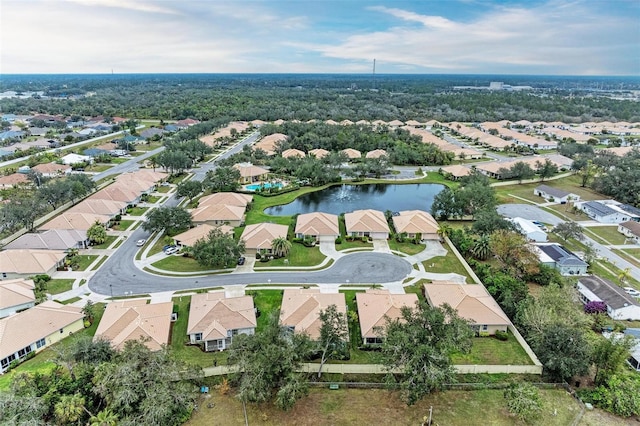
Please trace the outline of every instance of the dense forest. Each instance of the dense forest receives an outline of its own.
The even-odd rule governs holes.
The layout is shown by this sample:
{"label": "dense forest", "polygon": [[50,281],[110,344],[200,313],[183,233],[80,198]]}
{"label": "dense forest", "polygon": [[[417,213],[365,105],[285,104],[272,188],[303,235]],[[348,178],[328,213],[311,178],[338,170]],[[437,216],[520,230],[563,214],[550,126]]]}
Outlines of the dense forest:
{"label": "dense forest", "polygon": [[[611,90],[625,88],[615,94],[628,94],[628,90],[640,87],[640,82],[633,78],[587,79],[564,77],[492,76],[312,75],[169,75],[104,75],[4,76],[0,84],[0,91],[41,91],[43,95],[24,99],[14,98],[0,99],[0,107],[3,113],[25,114],[34,112],[41,113],[90,116],[100,115],[175,120],[192,117],[203,121],[221,117],[237,120],[304,120],[314,119],[353,120],[429,120],[451,121],[532,120],[576,122],[591,121],[640,121],[640,109],[636,101],[613,99]],[[535,90],[518,92],[502,91],[454,91],[454,85],[487,86],[489,82],[497,80],[514,85],[531,85]]]}

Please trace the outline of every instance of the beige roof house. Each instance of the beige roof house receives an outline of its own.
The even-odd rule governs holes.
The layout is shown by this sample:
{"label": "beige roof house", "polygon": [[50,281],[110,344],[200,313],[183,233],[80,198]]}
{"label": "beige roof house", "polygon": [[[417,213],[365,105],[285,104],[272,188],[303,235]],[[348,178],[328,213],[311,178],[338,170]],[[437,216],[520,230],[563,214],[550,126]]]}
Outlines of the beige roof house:
{"label": "beige roof house", "polygon": [[392,127],[399,127],[405,125],[403,124],[406,124],[401,121],[396,119],[389,122],[387,124]]}
{"label": "beige roof house", "polygon": [[18,185],[25,184],[29,184],[31,183],[27,177],[27,175],[22,173],[13,173],[13,174],[2,176],[0,176],[0,188],[11,188]]}
{"label": "beige roof house", "polygon": [[303,158],[307,155],[302,151],[297,149],[291,148],[290,149],[284,150],[281,155],[285,158],[292,158],[296,157]]}
{"label": "beige roof house", "polygon": [[68,212],[79,213],[86,213],[100,215],[107,215],[112,217],[118,214],[124,214],[128,205],[125,201],[116,201],[108,199],[97,199],[87,198],[69,209]]}
{"label": "beige roof house", "polygon": [[244,219],[245,207],[220,204],[206,204],[191,211],[192,218],[194,223],[224,224],[228,224],[231,226],[240,226]]}
{"label": "beige roof house", "polygon": [[38,164],[30,169],[41,174],[45,177],[55,177],[67,175],[71,172],[72,168],[68,165],[59,164],[55,163],[46,163],[42,164]]}
{"label": "beige roof house", "polygon": [[361,158],[362,155],[360,151],[350,148],[348,148],[341,151],[342,152],[350,159],[357,159]]}
{"label": "beige roof house", "polygon": [[312,340],[318,340],[320,337],[320,328],[322,323],[319,317],[320,311],[324,311],[331,305],[335,305],[338,312],[346,315],[346,303],[344,293],[321,293],[319,289],[313,289],[288,289],[284,290],[280,313],[280,323],[286,327],[290,327],[295,333],[307,333]]}
{"label": "beige roof house", "polygon": [[0,251],[0,274],[7,274],[6,278],[15,278],[26,277],[38,274],[51,274],[55,271],[57,267],[63,264],[66,255],[63,251],[49,250],[14,249]]}
{"label": "beige roof house", "polygon": [[260,250],[270,252],[272,247],[271,245],[273,240],[277,238],[287,238],[288,226],[270,223],[259,223],[246,226],[241,236],[241,240],[245,242],[245,247],[248,253],[254,253]]}
{"label": "beige roof house", "polygon": [[332,241],[340,235],[337,215],[320,212],[301,214],[297,216],[295,232],[297,238],[313,237],[319,240],[326,238],[330,239]]}
{"label": "beige roof house", "polygon": [[388,224],[384,215],[381,211],[368,209],[366,210],[358,210],[345,214],[345,222],[347,234],[355,236],[370,236],[377,239],[381,238],[386,239],[390,231]]}
{"label": "beige roof house", "polygon": [[335,121],[331,119],[325,121],[325,124],[332,125],[336,125],[339,124]]}
{"label": "beige roof house", "polygon": [[14,279],[12,280],[0,281],[0,319],[13,314],[18,311],[35,306],[34,281],[27,279]]}
{"label": "beige roof house", "polygon": [[107,224],[111,217],[107,215],[101,215],[89,213],[83,213],[67,212],[53,218],[53,219],[43,225],[39,228],[44,230],[53,229],[65,229],[88,230],[91,226],[97,222],[101,224]]}
{"label": "beige roof house", "polygon": [[202,206],[210,204],[222,204],[234,206],[238,206],[245,207],[252,202],[253,198],[252,195],[229,192],[219,192],[200,198],[198,206]]}
{"label": "beige roof house", "polygon": [[73,229],[52,229],[42,232],[33,232],[24,234],[15,240],[5,246],[5,249],[34,249],[57,250],[67,250],[73,248],[86,248],[88,241],[86,231]]}
{"label": "beige roof house", "polygon": [[173,237],[176,245],[192,247],[198,240],[207,238],[211,231],[216,229],[220,229],[223,234],[233,234],[233,227],[225,225],[214,226],[204,223],[197,226],[177,235]]}
{"label": "beige roof house", "polygon": [[363,293],[356,293],[356,300],[362,339],[365,344],[377,343],[381,343],[381,333],[388,319],[393,320],[401,318],[401,309],[404,307],[414,308],[419,299],[415,293],[401,294],[393,294],[385,289],[368,289]]}
{"label": "beige roof house", "polygon": [[449,176],[455,180],[456,180],[462,177],[467,176],[471,174],[471,169],[462,165],[453,165],[440,168],[442,175]]}
{"label": "beige roof house", "polygon": [[128,204],[136,204],[138,201],[140,196],[140,192],[130,188],[127,186],[126,182],[121,181],[110,185],[98,191],[89,197],[91,199],[104,199],[122,202],[126,202]]}
{"label": "beige roof house", "polygon": [[187,332],[192,344],[204,343],[205,351],[226,349],[231,343],[234,335],[239,334],[253,334],[257,325],[253,300],[252,296],[226,297],[225,292],[212,292],[193,295],[191,299]]}
{"label": "beige roof house", "polygon": [[420,210],[412,210],[410,211],[400,211],[399,215],[391,217],[397,234],[398,233],[406,233],[409,238],[414,238],[418,233],[422,234],[422,240],[439,240],[438,230],[439,226],[438,224],[431,214]]}
{"label": "beige roof house", "polygon": [[506,331],[507,326],[511,324],[509,319],[483,285],[469,284],[462,284],[450,282],[442,283],[435,282],[424,285],[424,291],[427,301],[433,306],[439,307],[445,304],[449,305],[458,312],[459,316],[472,322],[479,332],[487,332],[494,335],[496,330]]}
{"label": "beige roof house", "polygon": [[170,333],[173,302],[153,303],[149,304],[144,300],[137,300],[115,301],[108,303],[95,333],[94,340],[105,339],[110,341],[113,347],[119,350],[123,348],[127,341],[144,339],[144,344],[152,351],[160,350],[163,345],[168,345]]}
{"label": "beige roof house", "polygon": [[372,151],[367,152],[366,156],[364,157],[369,158],[379,158],[385,156],[387,156],[387,152],[385,150],[381,149],[377,149]]}
{"label": "beige roof house", "polygon": [[62,304],[52,301],[46,301],[40,304],[19,313],[0,320],[0,373],[8,369],[10,363],[15,359],[24,358],[29,352],[37,352],[83,328],[83,319],[82,308]]}
{"label": "beige roof house", "polygon": [[233,165],[233,167],[240,171],[241,177],[241,183],[249,183],[257,181],[261,178],[265,177],[269,172],[268,170],[250,163],[241,163]]}
{"label": "beige roof house", "polygon": [[253,145],[253,149],[259,149],[264,150],[266,154],[270,156],[275,154],[278,144],[287,140],[287,136],[283,134],[279,133],[275,133],[264,137]]}
{"label": "beige roof house", "polygon": [[354,123],[353,121],[346,119],[344,120],[343,120],[338,124],[343,125],[353,125]]}
{"label": "beige roof house", "polygon": [[412,119],[405,122],[406,125],[409,126],[414,126],[412,127],[421,126],[425,124],[418,121]]}
{"label": "beige roof house", "polygon": [[330,154],[330,152],[324,149],[318,148],[317,149],[313,149],[309,151],[309,155],[311,155],[319,159],[321,159],[325,157]]}

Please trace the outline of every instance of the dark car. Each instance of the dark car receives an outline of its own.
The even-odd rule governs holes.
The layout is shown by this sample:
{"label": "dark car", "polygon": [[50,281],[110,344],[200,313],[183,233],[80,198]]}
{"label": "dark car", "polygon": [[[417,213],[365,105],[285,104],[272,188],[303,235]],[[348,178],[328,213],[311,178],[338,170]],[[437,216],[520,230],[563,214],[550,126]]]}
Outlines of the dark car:
{"label": "dark car", "polygon": [[237,262],[237,265],[243,265],[245,263],[245,259],[244,257],[240,257]]}

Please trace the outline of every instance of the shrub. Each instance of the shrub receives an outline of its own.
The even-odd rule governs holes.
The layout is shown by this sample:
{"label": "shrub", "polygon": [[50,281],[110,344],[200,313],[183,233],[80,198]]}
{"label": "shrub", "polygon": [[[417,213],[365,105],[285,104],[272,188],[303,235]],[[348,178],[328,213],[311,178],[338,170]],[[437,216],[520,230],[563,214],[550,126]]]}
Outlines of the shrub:
{"label": "shrub", "polygon": [[342,239],[341,237],[337,237],[335,240],[335,244],[340,244],[342,243]]}
{"label": "shrub", "polygon": [[256,253],[255,257],[257,258],[255,259],[259,259],[257,260],[261,259],[261,257],[260,253]]}
{"label": "shrub", "polygon": [[114,219],[116,223],[117,222],[120,222],[122,217],[121,216],[119,213],[118,215],[116,215]]}
{"label": "shrub", "polygon": [[607,312],[607,306],[605,302],[599,301],[591,301],[584,305],[584,312],[588,314],[592,314],[605,313]]}
{"label": "shrub", "polygon": [[499,340],[504,341],[508,340],[508,333],[505,331],[498,330],[497,332],[496,330],[495,337]]}

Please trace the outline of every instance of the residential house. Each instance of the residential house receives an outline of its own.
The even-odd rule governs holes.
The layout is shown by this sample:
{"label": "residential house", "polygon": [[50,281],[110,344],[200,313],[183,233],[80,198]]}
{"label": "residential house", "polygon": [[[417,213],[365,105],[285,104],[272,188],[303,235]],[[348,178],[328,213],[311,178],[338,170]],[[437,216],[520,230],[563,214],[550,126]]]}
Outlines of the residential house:
{"label": "residential house", "polygon": [[320,337],[320,330],[322,323],[319,316],[320,312],[326,310],[330,305],[335,305],[337,312],[345,315],[346,322],[346,303],[344,293],[323,293],[317,288],[310,288],[308,289],[285,289],[284,292],[280,312],[280,324],[295,333],[307,333],[312,340],[318,340]]}
{"label": "residential house", "polygon": [[376,159],[387,156],[387,152],[385,150],[381,149],[378,149],[370,151],[365,155],[365,158],[372,159]]}
{"label": "residential house", "polygon": [[197,224],[202,223],[206,223],[212,225],[228,225],[232,227],[236,227],[240,226],[244,223],[245,213],[245,208],[238,206],[219,204],[205,204],[207,205],[197,207],[191,211],[193,222]]}
{"label": "residential house", "polygon": [[275,155],[276,151],[282,142],[286,141],[288,136],[280,133],[275,133],[264,137],[253,145],[253,150],[260,149],[265,152],[267,156]]}
{"label": "residential house", "polygon": [[583,211],[591,218],[601,223],[618,224],[630,220],[640,221],[640,212],[627,208],[623,208],[624,205],[613,200],[603,200],[599,201],[587,201],[579,203],[576,203],[576,207]]}
{"label": "residential house", "polygon": [[50,229],[43,232],[33,232],[24,234],[4,247],[6,249],[33,249],[56,250],[83,249],[88,247],[89,241],[85,230],[73,229]]}
{"label": "residential house", "polygon": [[52,301],[47,301],[19,313],[0,319],[0,360],[0,373],[4,373],[14,361],[25,358],[29,354],[33,352],[37,353],[70,335],[82,329],[84,325],[83,320],[82,308],[62,304]]}
{"label": "residential house", "polygon": [[32,280],[26,279],[16,279],[12,280],[0,281],[0,319],[35,306],[34,283]]}
{"label": "residential house", "polygon": [[309,155],[311,155],[318,159],[321,159],[325,157],[330,154],[330,152],[324,149],[319,148],[317,149],[313,149],[309,151]]}
{"label": "residential house", "polygon": [[97,215],[106,215],[113,219],[117,215],[121,215],[126,214],[128,203],[123,201],[117,201],[109,199],[101,199],[87,198],[66,211],[69,213],[85,213]]}
{"label": "residential house", "polygon": [[250,163],[240,163],[233,166],[241,173],[240,184],[248,184],[262,180],[264,180],[269,172],[268,170]]}
{"label": "residential house", "polygon": [[120,202],[125,202],[129,206],[135,206],[140,202],[141,194],[140,192],[129,187],[126,182],[121,181],[112,184],[98,191],[89,197],[89,199],[97,199],[110,200]]}
{"label": "residential house", "polygon": [[22,139],[26,133],[22,131],[17,131],[9,130],[8,131],[0,132],[0,141],[3,141],[11,139]]}
{"label": "residential house", "polygon": [[561,204],[565,204],[570,201],[580,201],[580,196],[576,194],[566,191],[548,186],[549,185],[538,185],[534,190],[534,195],[542,197],[546,200],[552,202],[556,202]]}
{"label": "residential house", "polygon": [[303,158],[307,155],[302,151],[297,149],[291,148],[283,151],[281,155],[284,158]]}
{"label": "residential house", "polygon": [[158,351],[169,343],[173,302],[153,303],[148,304],[146,299],[114,301],[107,304],[94,336],[94,341],[103,339],[111,342],[112,347],[118,350],[123,349],[127,341],[136,340],[143,340],[144,345],[152,351]]}
{"label": "residential house", "polygon": [[245,249],[247,254],[254,254],[258,253],[263,254],[268,253],[272,253],[272,241],[277,238],[287,238],[288,226],[270,223],[259,223],[246,226],[241,236],[241,240],[245,242]]}
{"label": "residential house", "polygon": [[538,226],[531,221],[520,217],[516,217],[511,219],[506,219],[515,224],[517,229],[526,237],[528,241],[541,242],[545,242],[548,240],[547,233]]}
{"label": "residential house", "polygon": [[2,279],[8,279],[27,278],[34,275],[43,274],[52,275],[58,268],[63,265],[67,254],[62,251],[48,250],[22,249],[13,249],[11,250],[4,250],[0,251],[0,274]]}
{"label": "residential house", "polygon": [[2,176],[0,176],[0,189],[6,189],[21,185],[28,185],[32,184],[26,174],[20,173],[13,173],[13,174]]}
{"label": "residential house", "polygon": [[555,243],[539,243],[533,246],[535,251],[538,256],[541,263],[553,267],[559,271],[561,275],[567,276],[572,275],[586,275],[587,273],[588,263],[579,258],[574,254],[559,244]]}
{"label": "residential house", "polygon": [[31,170],[40,174],[44,177],[49,178],[54,178],[63,176],[67,176],[71,173],[72,169],[69,165],[53,163],[46,163],[42,164],[39,164],[31,168]]}
{"label": "residential house", "polygon": [[426,299],[431,306],[440,307],[447,304],[457,311],[460,317],[470,321],[475,332],[481,335],[494,335],[498,331],[506,332],[511,322],[507,316],[483,285],[473,284],[462,284],[450,282],[442,282],[434,281],[433,283],[425,284],[423,288]]}
{"label": "residential house", "polygon": [[89,156],[70,153],[61,158],[62,163],[66,165],[71,165],[81,163],[85,163],[89,164],[93,163],[93,159]]}
{"label": "residential house", "polygon": [[220,229],[223,234],[233,234],[233,227],[225,225],[218,226],[214,226],[204,223],[188,230],[173,237],[175,245],[182,247],[192,247],[198,240],[205,239],[209,236],[210,232],[216,229]]}
{"label": "residential house", "polygon": [[199,199],[198,207],[201,207],[206,205],[215,204],[221,204],[233,206],[239,206],[245,208],[252,202],[253,196],[248,194],[244,194],[229,192],[220,192],[205,196]]}
{"label": "residential house", "polygon": [[410,211],[402,211],[393,214],[392,219],[396,233],[399,234],[404,234],[411,239],[416,238],[420,233],[421,237],[421,240],[439,240],[440,238],[438,234],[439,225],[438,224],[431,214],[420,210],[412,210]]}
{"label": "residential house", "polygon": [[213,351],[221,351],[229,347],[233,341],[233,337],[240,334],[253,335],[257,324],[253,300],[252,296],[227,297],[224,292],[195,293],[191,298],[187,333],[191,344],[202,344],[206,352]]}
{"label": "residential house", "polygon": [[370,289],[363,293],[356,293],[356,300],[360,327],[362,339],[365,345],[382,343],[384,328],[388,320],[394,320],[402,318],[402,308],[407,307],[413,309],[418,302],[418,297],[415,293],[399,294],[392,294],[386,289]]}
{"label": "residential house", "polygon": [[322,241],[334,242],[336,238],[340,236],[339,227],[338,216],[332,214],[319,212],[310,213],[297,215],[295,231],[296,238],[306,239],[311,238],[319,242]]}
{"label": "residential house", "polygon": [[111,219],[109,216],[89,213],[79,213],[67,211],[55,217],[40,227],[41,230],[61,229],[72,230],[70,229],[86,231],[97,222],[107,227]]}
{"label": "residential house", "polygon": [[453,165],[440,168],[440,173],[444,176],[451,180],[457,180],[463,177],[471,174],[471,168],[461,165]]}
{"label": "residential house", "polygon": [[363,156],[362,155],[360,151],[350,148],[349,148],[339,151],[345,154],[350,160],[359,159]]}
{"label": "residential house", "polygon": [[48,128],[34,127],[30,127],[28,130],[31,136],[42,136],[46,135],[49,130]]}
{"label": "residential house", "polygon": [[593,275],[579,278],[576,288],[583,304],[596,301],[603,302],[607,305],[607,313],[613,320],[640,320],[640,304],[638,300],[624,291],[624,289],[615,284],[610,281],[597,276]]}
{"label": "residential house", "polygon": [[623,331],[625,335],[630,336],[634,339],[634,344],[630,350],[630,355],[627,361],[633,370],[640,373],[640,328],[627,328]]}
{"label": "residential house", "polygon": [[366,210],[358,210],[344,214],[347,235],[359,237],[370,237],[374,239],[388,239],[390,230],[383,212],[375,210],[368,209]]}
{"label": "residential house", "polygon": [[629,239],[636,244],[640,244],[640,222],[632,221],[627,221],[618,225],[618,232],[622,233],[625,237]]}
{"label": "residential house", "polygon": [[142,131],[141,130],[140,136],[145,139],[149,139],[154,137],[155,136],[163,136],[166,131],[162,129],[156,128],[149,128]]}

